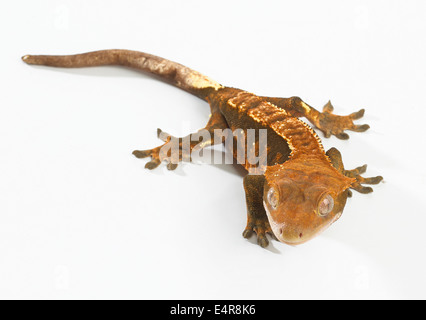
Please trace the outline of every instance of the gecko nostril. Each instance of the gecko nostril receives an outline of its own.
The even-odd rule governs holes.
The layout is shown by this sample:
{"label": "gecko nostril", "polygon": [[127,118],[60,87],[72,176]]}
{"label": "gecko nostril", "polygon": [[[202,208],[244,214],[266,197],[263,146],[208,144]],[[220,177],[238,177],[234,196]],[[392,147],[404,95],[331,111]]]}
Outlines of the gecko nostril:
{"label": "gecko nostril", "polygon": [[284,234],[283,233],[283,228],[280,228],[279,231],[280,235]]}
{"label": "gecko nostril", "polygon": [[300,233],[299,236],[299,238],[302,238],[303,237],[303,233]]}

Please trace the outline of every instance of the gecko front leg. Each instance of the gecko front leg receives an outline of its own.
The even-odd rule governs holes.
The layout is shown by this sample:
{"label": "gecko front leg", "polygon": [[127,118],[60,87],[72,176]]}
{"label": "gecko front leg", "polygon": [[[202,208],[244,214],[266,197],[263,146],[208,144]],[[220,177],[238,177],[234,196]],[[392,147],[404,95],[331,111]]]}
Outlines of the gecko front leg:
{"label": "gecko front leg", "polygon": [[317,110],[306,103],[298,97],[286,98],[278,98],[262,97],[266,100],[285,110],[295,117],[306,117],[317,128],[322,131],[325,137],[328,138],[332,135],[334,135],[338,138],[344,140],[349,139],[349,135],[343,131],[348,130],[359,132],[364,132],[370,128],[368,124],[357,125],[352,121],[362,118],[365,112],[364,108],[347,116],[342,116],[333,114],[334,108],[330,101],[323,107],[323,113]]}
{"label": "gecko front leg", "polygon": [[263,191],[265,179],[263,175],[246,175],[244,179],[244,187],[246,195],[247,215],[247,225],[243,233],[243,237],[247,239],[251,237],[255,232],[257,236],[257,242],[261,247],[265,248],[270,244],[265,234],[273,234],[263,203]]}
{"label": "gecko front leg", "polygon": [[165,132],[158,128],[157,133],[158,138],[165,142],[164,144],[152,149],[144,150],[137,150],[133,151],[133,155],[134,155],[138,158],[142,158],[151,157],[151,160],[144,167],[150,170],[157,168],[163,161],[167,161],[167,167],[169,170],[173,170],[177,168],[178,163],[181,161],[190,161],[191,145],[189,142],[188,148],[184,147],[184,139],[190,139],[190,135],[183,138],[177,138]]}

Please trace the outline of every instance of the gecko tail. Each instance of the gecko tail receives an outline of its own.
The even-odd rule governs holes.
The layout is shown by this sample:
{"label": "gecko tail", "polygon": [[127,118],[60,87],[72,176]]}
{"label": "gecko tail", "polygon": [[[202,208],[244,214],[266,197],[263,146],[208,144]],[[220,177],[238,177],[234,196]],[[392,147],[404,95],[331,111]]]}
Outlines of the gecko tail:
{"label": "gecko tail", "polygon": [[223,87],[220,84],[204,75],[180,64],[157,56],[137,51],[112,49],[114,50],[104,50],[72,55],[26,55],[21,58],[25,63],[33,65],[41,65],[54,67],[71,68],[89,67],[96,66],[115,65],[124,66],[154,75],[164,81],[182,89],[203,99],[205,99],[212,91],[216,91]]}

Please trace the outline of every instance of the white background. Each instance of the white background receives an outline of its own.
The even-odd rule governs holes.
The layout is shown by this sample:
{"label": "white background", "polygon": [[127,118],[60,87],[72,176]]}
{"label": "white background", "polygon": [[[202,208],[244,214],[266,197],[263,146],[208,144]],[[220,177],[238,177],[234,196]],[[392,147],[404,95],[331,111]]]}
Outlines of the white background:
{"label": "white background", "polygon": [[[426,232],[424,142],[426,58],[426,1],[420,1],[175,1],[2,1],[0,11],[1,49],[0,140],[0,298],[83,299],[129,298],[134,299],[237,299],[426,298]],[[369,195],[356,194],[349,200],[342,218],[321,236],[302,246],[292,247],[273,241],[267,251],[240,236],[247,221],[241,173],[231,165],[182,164],[176,172],[169,172],[163,167],[151,172],[144,169],[146,161],[133,158],[131,151],[158,146],[157,127],[179,136],[204,127],[209,114],[208,104],[184,92],[134,71],[112,67],[71,70],[26,66],[19,58],[25,54],[69,54],[109,48],[119,48],[145,51],[182,63],[221,82],[263,95],[287,97],[297,95],[319,109],[331,98],[337,114],[347,114],[366,107],[366,116],[357,123],[369,123],[372,129],[365,133],[351,133],[351,140],[324,139],[325,148],[336,146],[341,150],[347,169],[368,163],[367,176],[383,175],[386,179]]]}

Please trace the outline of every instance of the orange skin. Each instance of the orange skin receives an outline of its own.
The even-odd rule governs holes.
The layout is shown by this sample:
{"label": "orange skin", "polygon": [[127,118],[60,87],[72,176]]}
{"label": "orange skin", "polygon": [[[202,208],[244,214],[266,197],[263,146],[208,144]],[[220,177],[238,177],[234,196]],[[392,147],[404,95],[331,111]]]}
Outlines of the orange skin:
{"label": "orange skin", "polygon": [[[319,234],[340,218],[347,199],[347,190],[355,180],[341,174],[322,159],[302,157],[295,160],[289,160],[283,164],[268,167],[265,174],[266,180],[264,187],[264,205],[273,233],[279,241],[294,245],[304,243]],[[334,205],[332,211],[323,216],[319,211],[320,202],[326,195],[330,195],[334,201]],[[278,196],[278,205],[275,209],[268,201],[268,192],[277,190]]]}
{"label": "orange skin", "polygon": [[[347,197],[351,195],[350,188],[362,193],[373,192],[371,188],[361,184],[378,184],[383,177],[365,178],[360,175],[366,170],[366,165],[349,171],[344,169],[340,152],[333,148],[326,152],[317,134],[305,123],[297,118],[305,117],[327,137],[334,135],[342,140],[350,138],[345,130],[362,132],[368,129],[368,125],[355,125],[352,121],[363,117],[364,109],[346,116],[334,115],[331,103],[326,104],[322,112],[318,111],[297,97],[287,98],[263,97],[242,90],[224,86],[197,72],[175,62],[142,52],[126,50],[104,50],[67,56],[37,56],[27,55],[21,58],[26,64],[71,68],[107,65],[118,65],[132,68],[151,74],[204,100],[210,104],[211,115],[204,129],[210,134],[210,139],[202,140],[199,136],[200,131],[186,136],[192,140],[188,148],[183,148],[182,139],[177,139],[158,129],[158,136],[165,142],[161,146],[147,150],[136,150],[132,153],[139,158],[152,157],[145,167],[152,170],[166,160],[168,170],[174,170],[180,161],[190,161],[192,151],[212,145],[223,140],[215,139],[216,129],[242,130],[245,136],[250,129],[267,129],[267,165],[259,175],[247,174],[244,180],[248,218],[243,235],[246,239],[256,233],[258,242],[263,248],[269,245],[266,233],[273,233],[279,241],[293,245],[303,243],[318,235],[339,218],[345,206]],[[243,167],[249,171],[254,168],[249,165],[246,157]],[[173,155],[166,151],[174,148],[180,152]],[[234,145],[234,155],[237,159],[237,151]],[[254,146],[258,146],[260,141],[255,141]]]}

